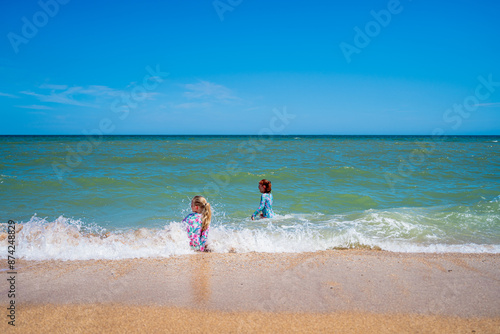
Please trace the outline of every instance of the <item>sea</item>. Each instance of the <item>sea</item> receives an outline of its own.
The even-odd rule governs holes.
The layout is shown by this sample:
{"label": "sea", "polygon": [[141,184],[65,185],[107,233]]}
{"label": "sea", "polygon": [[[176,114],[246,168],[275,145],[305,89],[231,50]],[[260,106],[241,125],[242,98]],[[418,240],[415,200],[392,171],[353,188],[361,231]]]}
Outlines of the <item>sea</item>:
{"label": "sea", "polygon": [[[7,258],[9,236],[15,236],[15,257],[30,260],[64,260],[157,258],[196,253],[190,249],[183,218],[191,212],[190,201],[195,194],[205,196],[211,205],[213,214],[208,241],[208,248],[215,253],[280,252],[300,253],[336,249],[361,249],[416,253],[500,253],[500,136],[168,136],[96,136],[0,136],[0,258]],[[257,184],[262,178],[272,181],[274,219],[250,220],[251,215],[259,207],[260,195]],[[17,232],[9,234],[9,220]]]}

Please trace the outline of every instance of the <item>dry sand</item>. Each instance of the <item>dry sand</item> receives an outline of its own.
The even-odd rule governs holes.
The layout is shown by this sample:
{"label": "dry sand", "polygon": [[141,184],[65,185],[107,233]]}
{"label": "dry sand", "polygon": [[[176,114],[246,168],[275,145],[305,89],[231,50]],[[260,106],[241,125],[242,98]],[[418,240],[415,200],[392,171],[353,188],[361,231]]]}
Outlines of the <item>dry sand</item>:
{"label": "dry sand", "polygon": [[[221,332],[225,333],[276,332],[403,333],[500,333],[500,254],[407,254],[378,251],[344,250],[294,254],[223,254],[207,253],[159,259],[143,259],[104,261],[18,261],[16,281],[16,327],[9,326],[5,315],[0,325],[0,332],[17,331],[24,333],[159,332]],[[1,286],[0,304],[4,310],[9,301],[6,284]]]}

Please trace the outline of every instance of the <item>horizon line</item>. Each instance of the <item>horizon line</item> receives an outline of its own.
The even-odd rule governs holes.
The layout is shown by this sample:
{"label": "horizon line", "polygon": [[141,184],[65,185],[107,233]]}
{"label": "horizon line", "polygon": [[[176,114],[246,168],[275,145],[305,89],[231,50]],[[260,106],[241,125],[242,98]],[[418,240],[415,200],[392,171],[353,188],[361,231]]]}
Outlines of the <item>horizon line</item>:
{"label": "horizon line", "polygon": [[181,136],[188,137],[207,137],[211,136],[226,137],[250,136],[255,137],[295,137],[300,136],[304,137],[337,136],[386,136],[411,137],[409,136],[418,137],[450,137],[473,136],[500,136],[500,134],[445,134],[441,135],[423,134],[272,134],[268,135],[250,134],[87,134],[89,135],[83,134],[0,134],[0,137],[29,136],[43,136],[47,137],[52,136],[63,136],[82,137],[95,136],[102,137],[125,136],[162,136],[177,137]]}

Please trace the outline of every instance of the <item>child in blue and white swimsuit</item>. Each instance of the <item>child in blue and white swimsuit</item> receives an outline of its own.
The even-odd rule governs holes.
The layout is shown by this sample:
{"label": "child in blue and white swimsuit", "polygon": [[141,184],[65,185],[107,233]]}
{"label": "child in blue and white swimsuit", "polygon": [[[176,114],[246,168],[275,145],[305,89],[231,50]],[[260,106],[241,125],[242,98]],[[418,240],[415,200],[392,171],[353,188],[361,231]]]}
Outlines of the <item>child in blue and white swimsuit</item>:
{"label": "child in blue and white swimsuit", "polygon": [[273,198],[271,192],[271,182],[265,179],[264,179],[259,182],[259,189],[262,194],[260,204],[258,209],[254,213],[251,217],[252,221],[260,214],[260,218],[272,218],[276,216],[272,209]]}

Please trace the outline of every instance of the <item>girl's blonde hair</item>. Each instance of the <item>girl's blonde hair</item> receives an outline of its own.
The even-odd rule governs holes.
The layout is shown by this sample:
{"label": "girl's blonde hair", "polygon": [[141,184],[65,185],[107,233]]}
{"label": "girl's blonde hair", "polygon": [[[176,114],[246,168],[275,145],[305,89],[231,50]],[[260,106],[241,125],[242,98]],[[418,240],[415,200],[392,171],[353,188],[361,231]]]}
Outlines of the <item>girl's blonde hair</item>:
{"label": "girl's blonde hair", "polygon": [[211,221],[212,212],[211,211],[211,207],[210,205],[204,197],[200,196],[194,196],[192,200],[192,204],[201,208],[202,212],[201,211],[202,217],[202,226],[201,230],[202,232],[206,230],[209,226]]}

